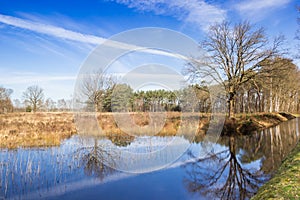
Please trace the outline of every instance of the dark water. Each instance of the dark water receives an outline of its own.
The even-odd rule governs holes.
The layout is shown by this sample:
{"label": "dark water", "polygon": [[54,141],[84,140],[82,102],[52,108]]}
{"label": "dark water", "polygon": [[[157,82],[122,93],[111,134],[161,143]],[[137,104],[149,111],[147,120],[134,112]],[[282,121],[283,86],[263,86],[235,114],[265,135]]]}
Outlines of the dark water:
{"label": "dark water", "polygon": [[[190,141],[183,137],[156,137],[127,140],[75,136],[63,143],[60,147],[32,149],[0,150],[0,199],[130,199],[250,199],[262,184],[266,182],[293,148],[299,139],[299,119],[294,119],[264,131],[246,136],[220,138],[217,143]],[[162,154],[155,154],[155,158],[149,156],[148,152],[159,152],[163,150],[163,144],[170,144],[174,145]],[[183,155],[177,159],[176,151],[182,151],[187,143],[189,147]],[[128,155],[138,155],[144,158],[138,162]],[[139,173],[128,173],[117,170],[115,168]],[[150,141],[151,145],[144,145],[145,141]],[[165,164],[176,159],[170,166]],[[142,169],[148,173],[140,173]],[[114,146],[113,150],[108,148]]]}

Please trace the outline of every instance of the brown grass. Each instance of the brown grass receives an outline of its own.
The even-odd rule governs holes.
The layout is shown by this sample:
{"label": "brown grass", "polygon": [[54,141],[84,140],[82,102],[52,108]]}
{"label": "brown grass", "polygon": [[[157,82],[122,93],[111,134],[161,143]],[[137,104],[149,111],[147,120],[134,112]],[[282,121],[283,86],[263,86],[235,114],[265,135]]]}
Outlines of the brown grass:
{"label": "brown grass", "polygon": [[[61,141],[70,137],[74,134],[97,135],[105,136],[109,138],[113,141],[118,141],[120,137],[125,138],[129,141],[135,137],[133,136],[144,135],[171,136],[178,135],[188,135],[186,136],[204,135],[208,125],[208,115],[198,114],[200,113],[183,114],[178,112],[162,113],[130,113],[129,115],[120,113],[116,114],[122,119],[125,119],[125,123],[129,124],[128,129],[120,129],[116,123],[115,116],[111,113],[99,113],[96,118],[94,114],[82,114],[78,117],[72,113],[46,112],[44,113],[13,113],[0,115],[0,148],[36,147],[49,146],[56,146],[61,144]],[[129,119],[132,119],[134,126],[129,123]],[[195,127],[199,127],[196,131]],[[199,116],[201,119],[199,122]]]}
{"label": "brown grass", "polygon": [[255,113],[253,114],[240,114],[235,116],[235,118],[226,119],[225,124],[223,131],[224,136],[225,135],[236,134],[249,134],[253,132],[254,131],[260,130],[274,126],[275,126],[284,121],[295,118],[295,116],[291,114],[285,113]]}
{"label": "brown grass", "polygon": [[[163,113],[120,113],[116,114],[108,113],[89,114],[75,115],[75,119],[73,113],[65,113],[54,112],[50,113],[13,113],[0,115],[0,148],[34,147],[45,146],[55,146],[60,145],[62,140],[70,137],[74,134],[100,135],[108,137],[113,141],[119,141],[120,136],[128,141],[133,140],[134,136],[145,135],[169,136],[182,135],[189,137],[203,138],[209,126],[213,129],[220,125],[217,123],[210,123],[210,114],[173,112]],[[227,135],[232,134],[242,134],[276,125],[282,121],[286,121],[288,116],[277,113],[258,113],[260,114],[242,115],[237,115],[232,119],[226,119],[223,130],[223,134]],[[117,122],[116,118],[121,119],[122,122]],[[117,124],[121,123],[121,129]],[[125,124],[126,128],[122,128]]]}
{"label": "brown grass", "polygon": [[0,115],[0,148],[6,148],[29,147],[50,146],[54,146],[59,145],[62,140],[68,138],[73,134],[77,132],[76,131],[73,121],[73,115],[69,113],[9,113],[11,114]]}

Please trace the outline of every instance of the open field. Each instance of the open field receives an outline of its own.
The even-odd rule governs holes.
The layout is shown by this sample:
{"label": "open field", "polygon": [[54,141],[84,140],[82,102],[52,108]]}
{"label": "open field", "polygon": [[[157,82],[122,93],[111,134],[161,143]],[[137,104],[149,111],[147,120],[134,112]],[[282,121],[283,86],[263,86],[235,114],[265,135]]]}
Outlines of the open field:
{"label": "open field", "polygon": [[[55,146],[60,145],[61,141],[70,137],[74,134],[85,134],[106,136],[112,138],[119,136],[132,137],[140,135],[154,135],[163,136],[184,135],[187,137],[200,137],[204,136],[208,128],[216,128],[213,126],[223,127],[222,120],[210,122],[210,115],[199,113],[183,113],[178,112],[158,113],[132,113],[126,114],[118,113],[114,114],[110,113],[98,113],[96,119],[94,115],[83,115],[77,116],[72,113],[55,112],[41,113],[12,113],[0,115],[0,148],[34,147],[47,146]],[[283,121],[287,120],[293,116],[284,114],[274,113],[260,113],[256,114],[235,115],[237,117],[230,119],[226,118],[222,134],[226,135],[235,134],[243,134],[276,125]]]}
{"label": "open field", "polygon": [[74,125],[73,114],[69,113],[10,113],[8,114],[0,115],[0,148],[32,147],[47,146],[55,146],[59,145],[62,140],[70,137],[71,135],[77,133]]}

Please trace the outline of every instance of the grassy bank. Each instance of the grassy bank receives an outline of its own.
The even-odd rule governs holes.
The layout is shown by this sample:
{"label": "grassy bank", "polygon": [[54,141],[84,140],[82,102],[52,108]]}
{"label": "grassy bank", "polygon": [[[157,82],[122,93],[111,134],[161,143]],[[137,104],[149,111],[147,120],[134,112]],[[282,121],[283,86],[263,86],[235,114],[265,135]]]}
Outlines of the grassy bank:
{"label": "grassy bank", "polygon": [[254,113],[252,114],[236,114],[234,118],[226,119],[225,122],[223,131],[223,135],[240,134],[249,134],[254,131],[262,130],[270,127],[275,126],[282,122],[295,118],[297,116],[287,113]]}
{"label": "grassy bank", "polygon": [[[177,112],[159,113],[135,113],[125,114],[99,113],[96,118],[92,115],[84,117],[81,114],[79,118],[76,118],[76,122],[80,124],[80,130],[76,128],[75,121],[73,113],[65,113],[54,112],[50,113],[13,113],[0,115],[0,148],[34,147],[43,146],[53,146],[60,145],[61,141],[69,137],[74,134],[85,134],[106,136],[110,138],[127,137],[130,132],[130,140],[132,140],[131,136],[144,135],[153,135],[164,136],[183,135],[189,138],[196,137],[201,140],[209,127],[214,128],[213,126],[223,126],[222,122],[210,123],[210,115],[201,113],[181,113]],[[291,115],[283,113],[261,113],[255,114],[236,115],[235,118],[226,119],[223,130],[223,135],[238,134],[243,134],[277,125],[281,122],[295,117]],[[119,126],[127,128],[120,129]],[[100,133],[98,126],[102,130]]]}
{"label": "grassy bank", "polygon": [[256,195],[251,200],[272,199],[300,199],[300,142],[296,147],[291,153],[283,162],[275,176],[271,180],[261,187]]}

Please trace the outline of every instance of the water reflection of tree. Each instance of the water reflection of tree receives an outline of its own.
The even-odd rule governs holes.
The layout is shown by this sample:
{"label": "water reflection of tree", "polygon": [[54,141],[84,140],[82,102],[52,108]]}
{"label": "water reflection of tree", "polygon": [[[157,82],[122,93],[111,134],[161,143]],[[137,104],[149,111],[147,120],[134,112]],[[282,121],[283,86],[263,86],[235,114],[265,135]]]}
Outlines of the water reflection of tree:
{"label": "water reflection of tree", "polygon": [[298,133],[300,132],[298,125],[298,119],[293,122],[289,121],[290,122],[282,123],[278,126],[267,129],[261,132],[254,133],[249,136],[245,137],[240,137],[236,138],[236,140],[239,148],[244,150],[240,158],[240,161],[245,164],[262,158],[261,166],[261,170],[267,173],[271,173],[279,167],[282,161],[296,145],[299,139]]}
{"label": "water reflection of tree", "polygon": [[185,182],[187,186],[189,191],[194,193],[198,192],[203,195],[210,196],[216,195],[217,198],[224,199],[247,199],[251,197],[261,184],[263,178],[259,172],[254,170],[243,167],[237,156],[235,138],[233,137],[228,138],[228,149],[225,150],[202,159],[198,159],[198,161],[193,163],[187,164],[185,167],[187,171],[187,177],[185,178]]}
{"label": "water reflection of tree", "polygon": [[84,169],[84,173],[89,176],[95,176],[101,179],[101,180],[107,176],[116,172],[115,168],[116,164],[116,160],[117,154],[111,150],[110,149],[106,149],[104,145],[100,145],[98,144],[98,140],[97,138],[93,138],[93,146],[85,147],[80,148],[77,152],[81,153],[80,154],[80,163],[81,165]]}

